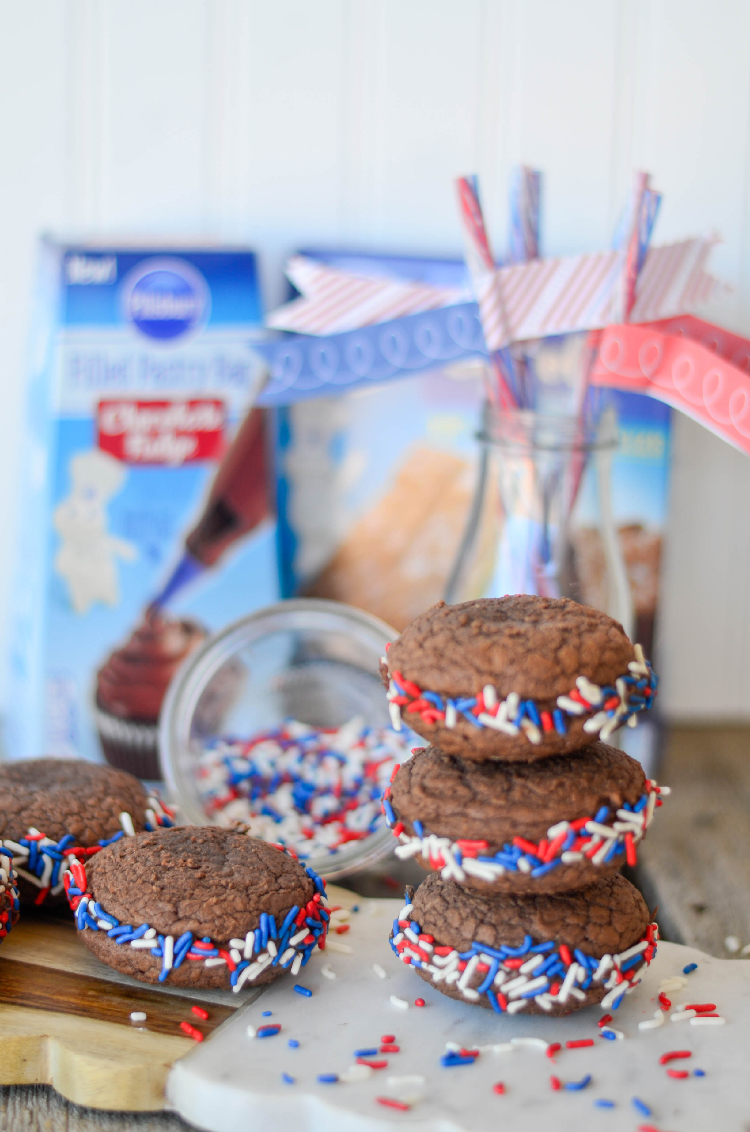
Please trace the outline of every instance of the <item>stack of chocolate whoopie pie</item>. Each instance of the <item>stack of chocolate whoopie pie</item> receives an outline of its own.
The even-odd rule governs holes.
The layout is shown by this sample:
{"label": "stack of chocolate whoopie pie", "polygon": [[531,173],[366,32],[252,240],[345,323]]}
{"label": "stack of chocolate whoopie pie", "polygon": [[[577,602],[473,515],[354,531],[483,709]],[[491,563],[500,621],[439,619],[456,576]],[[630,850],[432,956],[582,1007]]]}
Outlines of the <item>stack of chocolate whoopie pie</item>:
{"label": "stack of chocolate whoopie pie", "polygon": [[416,859],[431,874],[408,898],[393,927],[390,943],[397,956],[445,995],[503,1013],[565,1014],[592,1003],[612,1011],[636,985],[656,950],[658,931],[638,890],[618,873],[623,863],[635,864],[636,850],[667,790],[646,777],[640,764],[606,742],[621,725],[632,725],[652,703],[658,681],[639,646],[633,646],[619,624],[603,613],[568,600],[516,595],[449,606],[439,603],[409,624],[380,664],[395,728],[406,724],[429,742],[396,771],[382,801],[387,821],[398,841],[397,856]]}

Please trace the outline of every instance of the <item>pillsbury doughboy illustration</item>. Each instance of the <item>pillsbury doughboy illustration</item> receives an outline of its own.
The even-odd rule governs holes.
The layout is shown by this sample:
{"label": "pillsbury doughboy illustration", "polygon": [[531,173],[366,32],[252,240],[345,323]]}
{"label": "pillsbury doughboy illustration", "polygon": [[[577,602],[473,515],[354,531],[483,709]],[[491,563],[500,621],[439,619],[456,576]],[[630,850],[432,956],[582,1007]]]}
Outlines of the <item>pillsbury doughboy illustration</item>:
{"label": "pillsbury doughboy illustration", "polygon": [[55,571],[66,583],[71,605],[78,614],[85,614],[97,601],[115,607],[120,601],[117,557],[131,562],[137,555],[136,548],[130,543],[111,534],[107,528],[107,503],[122,487],[127,474],[126,468],[120,461],[97,448],[76,453],[69,461],[70,494],[60,502],[54,511],[53,522],[61,540],[54,562]]}

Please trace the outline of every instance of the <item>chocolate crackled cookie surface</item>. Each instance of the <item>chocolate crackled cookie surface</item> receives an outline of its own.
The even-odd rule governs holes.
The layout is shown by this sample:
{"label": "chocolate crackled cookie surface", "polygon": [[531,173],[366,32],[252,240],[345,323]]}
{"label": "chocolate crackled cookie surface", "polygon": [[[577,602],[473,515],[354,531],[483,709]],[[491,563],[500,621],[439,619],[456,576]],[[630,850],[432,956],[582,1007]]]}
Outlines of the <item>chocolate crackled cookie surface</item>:
{"label": "chocolate crackled cookie surface", "polygon": [[432,874],[420,885],[393,925],[391,943],[398,956],[445,995],[501,1012],[564,1014],[597,1002],[605,1009],[616,1009],[622,998],[639,980],[639,971],[654,956],[658,931],[638,890],[617,873],[585,888],[563,893],[534,896],[496,893],[486,897]]}
{"label": "chocolate crackled cookie surface", "polygon": [[328,918],[323,881],[286,851],[237,831],[210,827],[182,827],[138,836],[109,846],[84,866],[72,865],[68,894],[82,941],[105,963],[140,980],[181,986],[220,987],[267,984],[289,970],[295,975],[325,936]]}
{"label": "chocolate crackled cookie surface", "polygon": [[127,772],[76,759],[40,758],[0,764],[0,845],[12,851],[22,902],[39,904],[44,899],[65,904],[62,876],[67,866],[67,851],[75,847],[95,852],[103,842],[171,822],[171,817],[155,796],[150,796],[140,782]]}
{"label": "chocolate crackled cookie surface", "polygon": [[602,612],[566,599],[549,599],[526,595],[515,595],[497,599],[480,599],[453,606],[438,603],[411,623],[391,646],[380,667],[387,688],[395,727],[404,722],[443,751],[478,761],[491,758],[513,761],[531,761],[557,754],[572,753],[596,737],[606,740],[617,728],[651,705],[657,681],[639,646],[632,645],[619,624]]}
{"label": "chocolate crackled cookie surface", "polygon": [[482,891],[550,892],[586,886],[636,860],[636,847],[646,832],[660,799],[661,788],[646,777],[640,764],[619,750],[597,741],[582,749],[575,758],[557,755],[536,763],[469,762],[432,747],[418,751],[398,769],[383,802],[387,821],[399,843],[395,853],[403,860],[415,856],[422,867],[440,872],[443,877]]}

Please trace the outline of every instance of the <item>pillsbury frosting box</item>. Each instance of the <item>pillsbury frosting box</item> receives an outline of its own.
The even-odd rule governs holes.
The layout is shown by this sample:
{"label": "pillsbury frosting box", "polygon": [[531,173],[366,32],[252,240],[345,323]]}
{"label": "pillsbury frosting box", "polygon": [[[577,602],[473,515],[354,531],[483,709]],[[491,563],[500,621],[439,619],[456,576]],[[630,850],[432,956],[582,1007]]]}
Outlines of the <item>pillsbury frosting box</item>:
{"label": "pillsbury frosting box", "polygon": [[[195,248],[74,245],[45,240],[41,247],[31,353],[24,495],[17,540],[19,559],[11,613],[11,652],[5,699],[5,753],[10,759],[49,754],[103,758],[93,707],[97,673],[111,654],[123,646],[183,556],[185,538],[206,511],[206,498],[227,445],[256,394],[262,367],[252,348],[262,320],[256,260],[252,251],[214,246]],[[254,516],[204,558],[209,570],[191,559],[191,582],[173,595],[168,616],[185,620],[187,642],[277,598],[274,526],[263,501]],[[256,482],[252,491],[265,502],[265,484]]]}

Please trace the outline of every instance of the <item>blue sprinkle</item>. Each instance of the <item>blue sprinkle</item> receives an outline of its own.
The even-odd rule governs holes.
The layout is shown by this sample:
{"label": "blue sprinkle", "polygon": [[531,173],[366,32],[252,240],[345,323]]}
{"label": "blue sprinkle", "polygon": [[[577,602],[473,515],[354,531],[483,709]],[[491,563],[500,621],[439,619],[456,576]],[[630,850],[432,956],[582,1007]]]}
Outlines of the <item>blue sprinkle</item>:
{"label": "blue sprinkle", "polygon": [[278,936],[277,928],[275,918],[272,914],[268,914],[267,921],[269,925],[269,935],[270,939],[277,940]]}
{"label": "blue sprinkle", "polygon": [[585,1089],[590,1083],[592,1079],[591,1075],[589,1074],[577,1082],[566,1082],[564,1086],[566,1090],[577,1091]]}
{"label": "blue sprinkle", "polygon": [[594,820],[598,823],[604,823],[609,815],[609,808],[606,806],[602,806],[597,812]]}
{"label": "blue sprinkle", "polygon": [[411,926],[412,930],[418,935],[421,934],[422,930],[421,925],[415,921],[411,921]]}
{"label": "blue sprinkle", "polygon": [[471,1064],[474,1064],[475,1058],[471,1056],[462,1055],[454,1053],[449,1053],[442,1056],[441,1059],[441,1067],[452,1067]]}
{"label": "blue sprinkle", "polygon": [[272,1011],[268,1010],[270,1011],[263,1011],[262,1013],[262,1017],[267,1017],[272,1016]]}
{"label": "blue sprinkle", "polygon": [[339,1078],[337,1074],[321,1074],[317,1076],[318,1083],[330,1084],[338,1082]]}
{"label": "blue sprinkle", "polygon": [[494,1011],[501,1014],[503,1010],[497,998],[495,993],[489,988],[486,993],[492,1007]]}
{"label": "blue sprinkle", "polygon": [[584,970],[588,970],[588,962],[587,957],[580,949],[576,948],[574,950],[574,955],[577,961],[584,969]]}
{"label": "blue sprinkle", "polygon": [[259,1038],[266,1038],[275,1036],[280,1032],[280,1028],[274,1025],[270,1026],[266,1026],[258,1028],[256,1036]]}
{"label": "blue sprinkle", "polygon": [[543,876],[559,866],[561,862],[559,858],[556,858],[545,864],[539,866],[531,870],[531,876],[536,877]]}
{"label": "blue sprinkle", "polygon": [[295,1049],[299,1047],[300,1042],[296,1039],[292,1038],[288,1040],[288,1047]]}
{"label": "blue sprinkle", "polygon": [[312,997],[313,992],[309,989],[299,984],[295,984],[293,989],[297,993],[306,997]]}
{"label": "blue sprinkle", "polygon": [[636,1111],[643,1116],[648,1117],[652,1115],[652,1111],[647,1104],[637,1097],[633,1097],[631,1102]]}
{"label": "blue sprinkle", "polygon": [[697,969],[698,965],[697,963],[691,963],[686,965],[683,969],[683,974],[687,975],[688,974]]}
{"label": "blue sprinkle", "polygon": [[358,905],[354,905],[353,907],[352,905],[351,911],[356,913],[357,912],[359,911],[359,907]]}
{"label": "blue sprinkle", "polygon": [[554,949],[555,945],[554,941],[548,941],[534,946],[529,950],[533,953],[543,953]]}
{"label": "blue sprinkle", "polygon": [[526,700],[525,705],[526,713],[533,724],[539,728],[541,727],[541,720],[535,703],[531,700]]}
{"label": "blue sprinkle", "polygon": [[615,1102],[607,1099],[597,1099],[593,1102],[595,1107],[611,1109],[615,1107]]}
{"label": "blue sprinkle", "polygon": [[299,906],[294,905],[287,914],[282,924],[280,931],[281,936],[285,933],[292,923],[299,911]]}
{"label": "blue sprinkle", "polygon": [[555,709],[553,712],[553,719],[555,726],[555,728],[558,734],[565,735],[567,731],[565,720],[563,713],[560,709]]}
{"label": "blue sprinkle", "polygon": [[295,1083],[295,1078],[285,1072],[281,1074],[281,1078],[284,1083],[291,1085]]}
{"label": "blue sprinkle", "polygon": [[453,701],[457,711],[462,712],[471,711],[476,705],[476,697],[465,697]]}
{"label": "blue sprinkle", "polygon": [[705,1075],[705,1071],[701,1069],[695,1069],[694,1072],[694,1076],[699,1077],[704,1077]]}
{"label": "blue sprinkle", "polygon": [[602,1028],[600,1031],[600,1036],[605,1039],[612,1041],[616,1040],[616,1034],[612,1031],[606,1028]]}
{"label": "blue sprinkle", "polygon": [[[421,822],[417,820],[412,823],[415,832],[421,839],[424,835],[424,831],[423,826]],[[394,819],[395,821],[395,814]]]}
{"label": "blue sprinkle", "polygon": [[370,1048],[368,1049],[359,1049],[354,1051],[353,1056],[358,1057],[371,1057],[377,1055],[379,1049],[375,1048]]}
{"label": "blue sprinkle", "polygon": [[639,813],[644,809],[647,804],[648,800],[648,795],[644,794],[634,806],[634,812]]}
{"label": "blue sprinkle", "polygon": [[384,798],[383,801],[383,805],[385,812],[386,819],[389,825],[395,824],[396,818],[395,814],[389,800]]}
{"label": "blue sprinkle", "polygon": [[506,957],[519,957],[527,953],[530,949],[532,945],[532,938],[530,935],[526,935],[522,944],[517,948],[512,948],[505,946],[503,948]]}

